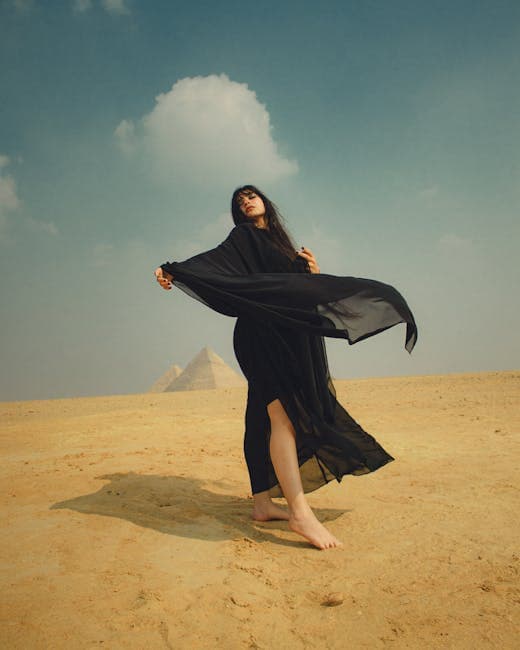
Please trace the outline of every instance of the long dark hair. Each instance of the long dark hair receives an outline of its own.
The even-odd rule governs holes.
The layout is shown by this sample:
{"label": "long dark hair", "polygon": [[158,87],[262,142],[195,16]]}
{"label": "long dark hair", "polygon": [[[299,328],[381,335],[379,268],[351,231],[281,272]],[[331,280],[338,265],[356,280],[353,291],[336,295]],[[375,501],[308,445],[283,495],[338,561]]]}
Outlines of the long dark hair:
{"label": "long dark hair", "polygon": [[292,260],[297,257],[294,243],[292,237],[285,227],[284,220],[277,207],[267,196],[256,187],[252,185],[245,185],[236,189],[232,195],[231,206],[232,217],[236,226],[249,220],[239,207],[238,199],[240,194],[248,192],[252,192],[261,198],[265,207],[265,217],[269,233],[272,241],[278,248]]}

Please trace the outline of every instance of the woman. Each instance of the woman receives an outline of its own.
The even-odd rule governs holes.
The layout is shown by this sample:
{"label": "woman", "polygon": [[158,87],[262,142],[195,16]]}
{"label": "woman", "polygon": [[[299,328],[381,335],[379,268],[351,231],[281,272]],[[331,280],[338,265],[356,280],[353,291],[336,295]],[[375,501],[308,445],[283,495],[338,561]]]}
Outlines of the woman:
{"label": "woman", "polygon": [[[289,527],[319,549],[333,548],[342,544],[317,520],[304,495],[335,478],[339,482],[344,474],[360,475],[373,471],[394,459],[355,422],[336,399],[328,368],[323,336],[345,338],[352,344],[400,323],[407,324],[406,347],[411,352],[418,333],[413,316],[404,299],[393,287],[371,280],[322,274],[312,251],[304,247],[297,251],[274,204],[254,186],[246,185],[235,190],[231,204],[234,227],[225,241],[215,248],[182,262],[165,263],[155,270],[156,280],[167,291],[176,286],[215,310],[237,318],[233,338],[235,354],[249,385],[245,421],[244,451],[254,500],[253,519],[260,521],[288,519]],[[275,504],[271,497],[284,495],[289,511]]]}

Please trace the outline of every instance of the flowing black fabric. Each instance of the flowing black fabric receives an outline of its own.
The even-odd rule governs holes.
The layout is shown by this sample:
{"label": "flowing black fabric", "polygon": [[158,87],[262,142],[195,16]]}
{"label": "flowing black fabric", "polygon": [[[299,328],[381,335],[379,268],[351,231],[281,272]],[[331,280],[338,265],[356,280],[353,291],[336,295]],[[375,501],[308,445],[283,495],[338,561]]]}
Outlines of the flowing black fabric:
{"label": "flowing black fabric", "polygon": [[173,284],[216,311],[236,318],[233,343],[237,360],[248,382],[248,396],[245,419],[244,450],[253,493],[269,490],[272,496],[280,496],[281,492],[269,455],[270,422],[266,405],[279,398],[295,429],[299,464],[305,493],[315,489],[335,478],[340,481],[344,474],[360,475],[373,471],[394,459],[366,432],[352,418],[336,399],[335,389],[330,377],[323,336],[346,338],[350,344],[365,339],[400,323],[406,323],[406,349],[411,353],[417,338],[417,330],[413,316],[406,302],[399,292],[389,285],[366,279],[309,273],[306,261],[301,256],[292,261],[273,244],[268,230],[260,229],[248,222],[234,227],[225,241],[215,248],[180,262],[166,262],[161,268],[173,276]]}

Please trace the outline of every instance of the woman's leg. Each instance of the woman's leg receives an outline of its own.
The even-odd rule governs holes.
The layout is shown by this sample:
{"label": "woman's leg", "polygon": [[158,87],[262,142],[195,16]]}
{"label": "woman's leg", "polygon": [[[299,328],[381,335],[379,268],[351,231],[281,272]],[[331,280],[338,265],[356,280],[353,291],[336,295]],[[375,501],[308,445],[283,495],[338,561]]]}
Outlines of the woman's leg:
{"label": "woman's leg", "polygon": [[269,479],[269,445],[267,432],[269,428],[269,420],[266,409],[256,391],[249,388],[245,419],[244,454],[249,474],[253,498],[253,507],[252,518],[257,521],[288,520],[290,515],[286,510],[272,501],[268,491]]}
{"label": "woman's leg", "polygon": [[282,520],[289,520],[289,513],[282,507],[276,504],[272,501],[268,491],[253,493],[253,498],[254,502],[253,509],[252,518],[257,521]]}
{"label": "woman's leg", "polygon": [[289,527],[304,537],[311,543],[321,549],[336,547],[342,544],[317,520],[306,499],[303,490],[298,463],[296,444],[296,435],[292,424],[280,400],[276,399],[267,406],[268,414],[271,422],[270,453],[272,463],[289,508]]}

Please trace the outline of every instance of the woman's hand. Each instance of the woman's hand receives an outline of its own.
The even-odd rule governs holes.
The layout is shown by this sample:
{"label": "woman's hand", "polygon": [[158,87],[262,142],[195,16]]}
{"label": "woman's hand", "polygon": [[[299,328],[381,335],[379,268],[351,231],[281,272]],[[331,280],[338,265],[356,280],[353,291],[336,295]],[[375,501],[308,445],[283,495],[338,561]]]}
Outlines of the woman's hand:
{"label": "woman's hand", "polygon": [[320,273],[320,269],[314,256],[312,252],[307,247],[303,247],[297,251],[297,254],[304,258],[308,262],[310,271],[312,273]]}
{"label": "woman's hand", "polygon": [[156,280],[160,284],[163,289],[168,290],[172,289],[172,284],[173,276],[168,273],[163,271],[161,267],[158,267],[155,271]]}

